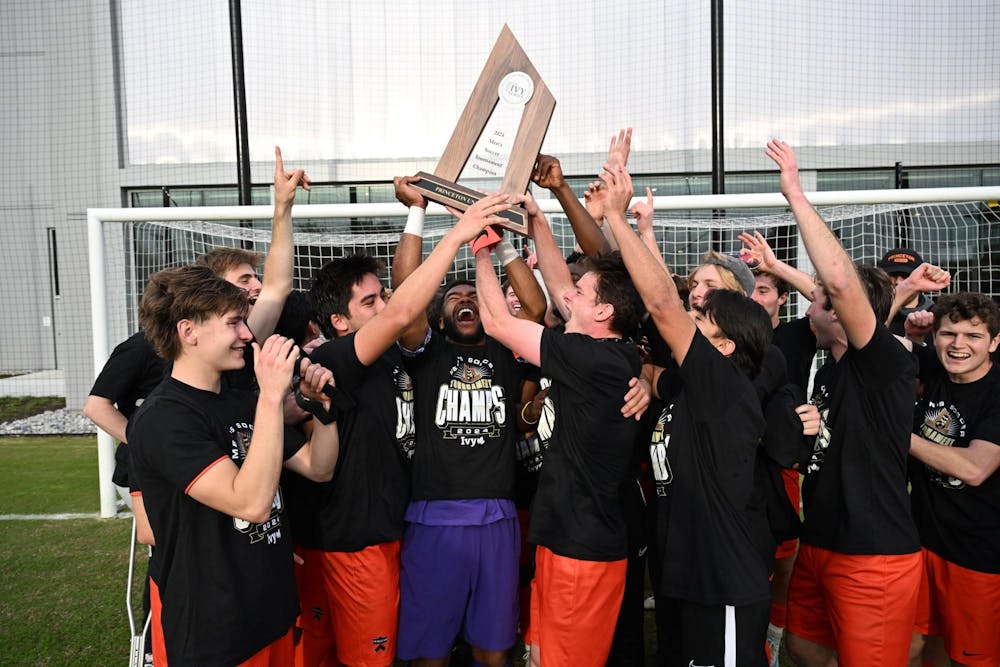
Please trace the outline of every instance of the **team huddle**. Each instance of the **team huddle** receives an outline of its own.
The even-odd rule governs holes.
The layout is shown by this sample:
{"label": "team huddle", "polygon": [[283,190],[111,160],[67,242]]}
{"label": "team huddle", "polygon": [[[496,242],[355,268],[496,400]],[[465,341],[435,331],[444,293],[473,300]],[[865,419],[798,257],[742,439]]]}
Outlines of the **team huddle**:
{"label": "team huddle", "polygon": [[[226,248],[151,276],[140,306],[140,332],[118,347],[95,383],[84,412],[120,441],[115,482],[130,489],[141,540],[153,545],[148,580],[154,665],[385,666],[399,659],[420,667],[447,665],[458,642],[476,665],[507,666],[520,635],[532,666],[643,665],[643,607],[655,606],[658,665],[777,666],[779,646],[799,665],[999,665],[1000,655],[1000,378],[992,360],[1000,342],[1000,312],[989,296],[947,292],[951,275],[905,248],[889,252],[877,266],[857,266],[802,191],[794,151],[778,139],[766,146],[816,276],[783,263],[758,231],[741,234],[740,254],[709,253],[686,279],[674,275],[654,236],[651,193],[631,206],[630,129],[613,136],[606,164],[581,203],[568,185],[557,159],[540,154],[532,180],[561,203],[581,251],[566,259],[532,195],[485,195],[422,257],[425,200],[406,177],[395,178],[396,197],[410,210],[391,265],[392,296],[380,280],[381,263],[361,254],[334,259],[317,271],[308,294],[292,292],[291,210],[297,187],[310,187],[303,170],[286,171],[276,151],[274,224],[261,283],[255,254]],[[514,204],[528,212],[533,252],[528,263],[509,241],[485,233]],[[475,253],[475,280],[443,283],[465,243]],[[811,302],[805,318],[782,321],[778,314],[794,289]],[[816,350],[828,350],[827,362],[810,378]],[[647,571],[655,596],[644,603]],[[923,293],[946,291],[933,304]]]}

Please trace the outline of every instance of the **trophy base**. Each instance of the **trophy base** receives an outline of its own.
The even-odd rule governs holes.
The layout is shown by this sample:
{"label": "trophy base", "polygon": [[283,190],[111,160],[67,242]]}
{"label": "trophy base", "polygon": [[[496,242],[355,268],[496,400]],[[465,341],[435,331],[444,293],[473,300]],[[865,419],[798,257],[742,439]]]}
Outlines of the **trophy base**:
{"label": "trophy base", "polygon": [[[464,211],[476,202],[486,196],[485,194],[431,174],[421,171],[414,175],[420,179],[410,184],[415,188],[425,197],[440,204]],[[502,220],[499,226],[525,236],[530,236],[529,223],[529,218],[526,210],[518,205],[497,214]]]}

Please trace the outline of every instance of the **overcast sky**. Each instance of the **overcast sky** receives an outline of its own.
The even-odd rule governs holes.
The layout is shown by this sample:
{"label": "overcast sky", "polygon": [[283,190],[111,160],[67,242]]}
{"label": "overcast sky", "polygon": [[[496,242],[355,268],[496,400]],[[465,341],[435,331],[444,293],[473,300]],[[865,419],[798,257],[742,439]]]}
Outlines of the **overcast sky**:
{"label": "overcast sky", "polygon": [[[526,1],[305,0],[283,3],[243,0],[243,29],[252,160],[269,160],[276,142],[298,160],[425,158],[440,155],[503,23],[507,22],[555,96],[558,105],[544,146],[556,154],[604,150],[610,132],[621,125],[634,125],[644,150],[706,149],[711,143],[709,2],[562,2]],[[725,4],[725,137],[727,147],[756,147],[774,135],[805,146],[997,141],[1000,136],[1000,49],[996,48],[1000,11],[996,0],[818,2],[813,0],[731,0]],[[234,161],[233,109],[227,2],[131,0],[122,3],[129,154],[132,164]]]}

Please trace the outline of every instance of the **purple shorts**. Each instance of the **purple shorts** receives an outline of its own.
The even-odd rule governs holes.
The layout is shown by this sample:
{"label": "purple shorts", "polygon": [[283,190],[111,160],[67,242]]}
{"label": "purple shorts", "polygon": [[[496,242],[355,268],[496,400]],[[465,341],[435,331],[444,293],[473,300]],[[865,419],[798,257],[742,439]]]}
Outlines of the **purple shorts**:
{"label": "purple shorts", "polygon": [[520,551],[520,531],[516,514],[511,518],[503,518],[484,525],[427,525],[408,522],[402,539],[400,582],[400,616],[396,654],[403,660],[444,658],[450,655],[455,640],[459,635],[472,646],[489,651],[505,651],[515,643],[518,620],[518,567]]}

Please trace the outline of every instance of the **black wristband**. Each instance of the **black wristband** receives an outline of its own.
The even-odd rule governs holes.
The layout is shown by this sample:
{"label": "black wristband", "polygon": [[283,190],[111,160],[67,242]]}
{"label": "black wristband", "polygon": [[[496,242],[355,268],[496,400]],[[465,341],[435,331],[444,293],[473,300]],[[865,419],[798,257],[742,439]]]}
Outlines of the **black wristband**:
{"label": "black wristband", "polygon": [[332,402],[330,410],[324,409],[321,402],[306,398],[301,392],[301,388],[297,387],[294,392],[294,397],[297,405],[303,410],[314,416],[321,424],[326,425],[336,422],[339,415]]}

